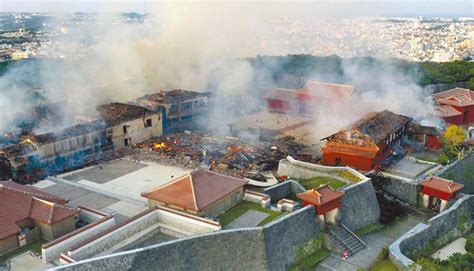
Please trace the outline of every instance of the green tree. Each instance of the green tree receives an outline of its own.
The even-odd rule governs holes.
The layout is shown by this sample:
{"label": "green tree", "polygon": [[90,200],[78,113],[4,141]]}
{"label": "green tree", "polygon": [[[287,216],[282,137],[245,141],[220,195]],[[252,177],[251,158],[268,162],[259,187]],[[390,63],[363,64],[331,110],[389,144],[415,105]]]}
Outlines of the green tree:
{"label": "green tree", "polygon": [[456,125],[450,125],[442,135],[441,140],[444,146],[443,150],[443,154],[447,156],[451,159],[461,155],[463,150],[462,144],[466,138],[466,134],[463,128]]}

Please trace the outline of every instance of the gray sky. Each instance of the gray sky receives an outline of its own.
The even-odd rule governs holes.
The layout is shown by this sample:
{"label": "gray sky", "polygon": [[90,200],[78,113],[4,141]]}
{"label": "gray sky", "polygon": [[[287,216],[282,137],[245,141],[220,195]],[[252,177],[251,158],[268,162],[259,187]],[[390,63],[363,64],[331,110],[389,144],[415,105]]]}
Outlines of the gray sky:
{"label": "gray sky", "polygon": [[130,0],[16,0],[0,0],[0,12],[127,12],[152,13],[168,5],[186,5],[190,4],[197,5],[204,3],[212,5],[233,5],[239,9],[258,10],[270,15],[305,16],[317,15],[342,16],[410,16],[445,17],[474,16],[474,0],[468,0],[381,0],[332,0],[292,1],[233,0],[217,0],[211,1],[195,0],[181,1]]}

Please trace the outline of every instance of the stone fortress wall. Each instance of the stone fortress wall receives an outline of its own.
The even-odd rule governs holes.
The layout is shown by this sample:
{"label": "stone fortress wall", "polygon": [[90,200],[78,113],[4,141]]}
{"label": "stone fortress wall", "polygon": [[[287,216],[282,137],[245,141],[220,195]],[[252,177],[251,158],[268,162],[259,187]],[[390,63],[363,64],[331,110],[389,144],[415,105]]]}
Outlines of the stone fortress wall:
{"label": "stone fortress wall", "polygon": [[307,206],[280,218],[262,227],[258,227],[232,230],[226,230],[189,237],[147,247],[86,260],[55,268],[51,270],[148,270],[152,269],[171,270],[187,270],[191,267],[197,270],[287,270],[292,263],[300,247],[321,232],[316,219],[314,206]]}
{"label": "stone fortress wall", "polygon": [[413,261],[408,257],[419,251],[429,248],[434,249],[442,246],[463,235],[472,229],[474,213],[474,195],[464,195],[454,203],[451,207],[434,217],[428,220],[427,224],[421,223],[416,226],[397,240],[389,247],[389,257],[398,265],[401,270],[408,270]]}

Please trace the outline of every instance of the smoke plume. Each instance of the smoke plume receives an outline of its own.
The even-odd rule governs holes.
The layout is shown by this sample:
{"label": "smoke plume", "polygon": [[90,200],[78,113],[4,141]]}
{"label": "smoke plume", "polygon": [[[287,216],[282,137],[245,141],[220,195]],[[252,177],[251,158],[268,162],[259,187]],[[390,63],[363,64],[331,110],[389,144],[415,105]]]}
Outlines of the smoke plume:
{"label": "smoke plume", "polygon": [[[157,7],[150,6],[145,10],[148,14],[137,22],[120,14],[100,13],[95,16],[78,15],[77,21],[53,20],[46,29],[55,35],[49,50],[61,61],[51,60],[17,65],[0,78],[0,132],[11,131],[25,115],[33,114],[34,107],[41,103],[60,103],[60,124],[36,126],[36,133],[74,125],[74,115],[92,113],[96,105],[113,101],[127,102],[145,94],[154,93],[164,90],[183,89],[202,91],[211,90],[215,92],[217,101],[208,124],[215,127],[247,112],[241,108],[249,102],[241,98],[250,95],[257,96],[256,84],[260,84],[259,79],[264,78],[267,85],[273,85],[271,71],[256,71],[246,58],[270,52],[278,52],[285,42],[272,27],[270,17],[275,15],[258,5],[240,8],[238,4],[168,4]],[[361,91],[356,98],[362,102],[343,108],[326,105],[315,117],[322,127],[314,134],[322,136],[347,124],[368,111],[387,109],[419,119],[427,118],[432,112],[432,105],[420,88],[407,78],[400,76],[389,66],[382,70],[372,70],[349,63],[344,63],[344,83],[353,84]],[[326,79],[330,81],[342,81],[339,75],[325,76],[314,74],[312,79]],[[240,104],[223,102],[229,97],[240,97]],[[252,108],[264,107],[262,103]]]}

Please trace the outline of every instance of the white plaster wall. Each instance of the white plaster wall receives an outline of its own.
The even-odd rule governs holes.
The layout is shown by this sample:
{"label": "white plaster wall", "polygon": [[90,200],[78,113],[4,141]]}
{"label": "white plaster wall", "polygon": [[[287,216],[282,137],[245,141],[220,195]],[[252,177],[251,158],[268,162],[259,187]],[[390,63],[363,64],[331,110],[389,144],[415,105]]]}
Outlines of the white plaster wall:
{"label": "white plaster wall", "polygon": [[79,207],[81,210],[80,215],[79,213],[79,218],[84,221],[90,224],[91,223],[98,221],[105,218],[105,215],[101,215],[94,212],[89,211],[86,209],[82,209],[79,205]]}
{"label": "white plaster wall", "polygon": [[[69,238],[46,249],[42,248],[42,259],[43,263],[48,263],[54,261],[58,259],[61,253],[67,251],[71,247],[90,238],[90,237],[105,231],[111,228],[116,224],[113,218],[111,218],[97,225],[79,233]],[[77,231],[81,229],[75,230]]]}
{"label": "white plaster wall", "polygon": [[133,235],[143,230],[149,226],[157,222],[158,216],[156,212],[151,212],[142,217],[127,224],[105,235],[100,237],[89,243],[75,250],[69,250],[68,255],[76,260],[81,260],[104,251],[112,247],[116,244]]}
{"label": "white plaster wall", "polygon": [[265,208],[269,206],[270,204],[270,199],[269,197],[265,197],[267,198],[261,196],[249,193],[246,192],[243,199],[244,200],[252,202],[259,204],[263,207]]}
{"label": "white plaster wall", "polygon": [[368,179],[368,178],[357,171],[351,168],[347,167],[339,167],[325,166],[308,163],[296,160],[289,156],[287,158],[280,161],[278,169],[278,175],[283,176],[290,176],[294,178],[303,179],[307,179],[321,176],[322,177],[330,177],[341,181],[350,184],[354,183],[349,180],[338,175],[337,172],[349,172],[353,175],[359,178],[361,182]]}
{"label": "white plaster wall", "polygon": [[337,208],[330,211],[325,214],[326,220],[327,222],[335,224],[339,216],[340,212],[340,208]]}
{"label": "white plaster wall", "polygon": [[214,225],[198,220],[199,218],[194,219],[186,217],[164,210],[158,210],[159,218],[160,223],[169,227],[178,232],[188,236],[191,235],[206,233],[216,231],[222,228],[220,226]]}
{"label": "white plaster wall", "polygon": [[[69,256],[76,260],[81,260],[92,256],[107,250],[122,241],[136,234],[157,223],[160,223],[160,230],[164,233],[168,233],[173,236],[179,237],[212,232],[221,229],[220,225],[214,225],[201,221],[203,219],[199,217],[195,219],[174,213],[166,210],[160,208],[141,217],[105,235],[100,237],[81,247],[71,251],[67,251]],[[185,215],[191,216],[190,215],[182,213]]]}

